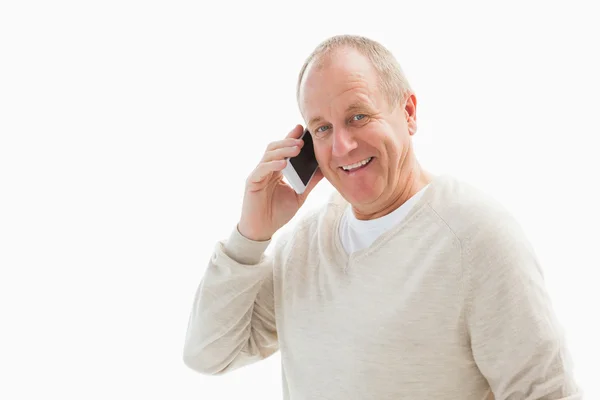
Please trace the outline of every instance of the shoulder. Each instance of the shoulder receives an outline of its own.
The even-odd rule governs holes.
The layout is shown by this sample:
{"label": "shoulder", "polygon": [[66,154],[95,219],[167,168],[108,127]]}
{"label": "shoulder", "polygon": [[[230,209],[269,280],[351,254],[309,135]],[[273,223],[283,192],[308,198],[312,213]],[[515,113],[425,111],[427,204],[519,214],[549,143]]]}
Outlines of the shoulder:
{"label": "shoulder", "polygon": [[519,223],[508,209],[495,198],[472,184],[454,177],[445,177],[430,200],[429,205],[433,211],[454,233],[462,243],[477,243],[488,240],[500,239],[508,234],[522,238],[523,233]]}
{"label": "shoulder", "polygon": [[464,181],[454,178],[449,178],[441,186],[429,203],[430,207],[444,223],[455,235],[460,243],[464,267],[472,274],[479,275],[483,277],[520,274],[526,270],[530,273],[541,274],[534,250],[521,225],[510,211],[497,200],[487,193]]}

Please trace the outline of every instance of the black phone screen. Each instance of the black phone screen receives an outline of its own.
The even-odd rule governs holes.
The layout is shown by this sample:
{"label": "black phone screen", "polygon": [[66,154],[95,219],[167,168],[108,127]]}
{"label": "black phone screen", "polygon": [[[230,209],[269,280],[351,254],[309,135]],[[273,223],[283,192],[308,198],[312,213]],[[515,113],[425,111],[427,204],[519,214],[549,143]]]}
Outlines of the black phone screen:
{"label": "black phone screen", "polygon": [[311,177],[318,166],[314,151],[312,136],[306,129],[302,137],[304,144],[298,156],[289,159],[290,162],[298,174],[301,180],[306,187]]}

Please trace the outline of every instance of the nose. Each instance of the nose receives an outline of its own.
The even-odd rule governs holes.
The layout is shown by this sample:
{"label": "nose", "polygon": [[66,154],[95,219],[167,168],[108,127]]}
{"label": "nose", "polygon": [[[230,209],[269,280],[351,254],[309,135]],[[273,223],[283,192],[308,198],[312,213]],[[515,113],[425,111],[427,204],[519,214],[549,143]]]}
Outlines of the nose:
{"label": "nose", "polygon": [[332,150],[332,154],[334,158],[340,158],[344,157],[351,151],[357,147],[357,143],[354,137],[349,130],[343,128],[334,129],[333,136]]}

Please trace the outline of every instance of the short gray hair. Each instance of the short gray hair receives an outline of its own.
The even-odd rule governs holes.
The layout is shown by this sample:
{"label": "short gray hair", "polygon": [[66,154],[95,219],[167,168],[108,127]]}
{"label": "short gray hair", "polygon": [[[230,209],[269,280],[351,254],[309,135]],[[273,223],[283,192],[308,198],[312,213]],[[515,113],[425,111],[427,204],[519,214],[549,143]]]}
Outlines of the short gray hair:
{"label": "short gray hair", "polygon": [[299,101],[300,89],[304,75],[310,63],[314,60],[319,61],[332,53],[336,50],[346,47],[354,48],[360,53],[369,59],[379,77],[380,88],[392,108],[409,96],[413,91],[399,63],[391,52],[384,46],[378,42],[362,36],[352,35],[338,35],[329,38],[319,44],[313,51],[306,60],[300,71],[298,78],[296,92],[297,101]]}

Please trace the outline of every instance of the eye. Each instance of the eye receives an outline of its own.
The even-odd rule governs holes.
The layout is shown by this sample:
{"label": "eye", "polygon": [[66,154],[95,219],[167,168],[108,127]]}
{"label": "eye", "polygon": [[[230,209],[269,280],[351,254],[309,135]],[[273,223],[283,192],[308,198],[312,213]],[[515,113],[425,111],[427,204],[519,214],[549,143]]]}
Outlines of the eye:
{"label": "eye", "polygon": [[359,121],[367,117],[365,116],[367,115],[361,114],[357,114],[352,117],[353,122],[354,121]]}
{"label": "eye", "polygon": [[323,136],[325,133],[328,128],[329,130],[329,126],[327,125],[319,127],[313,132],[318,136]]}

